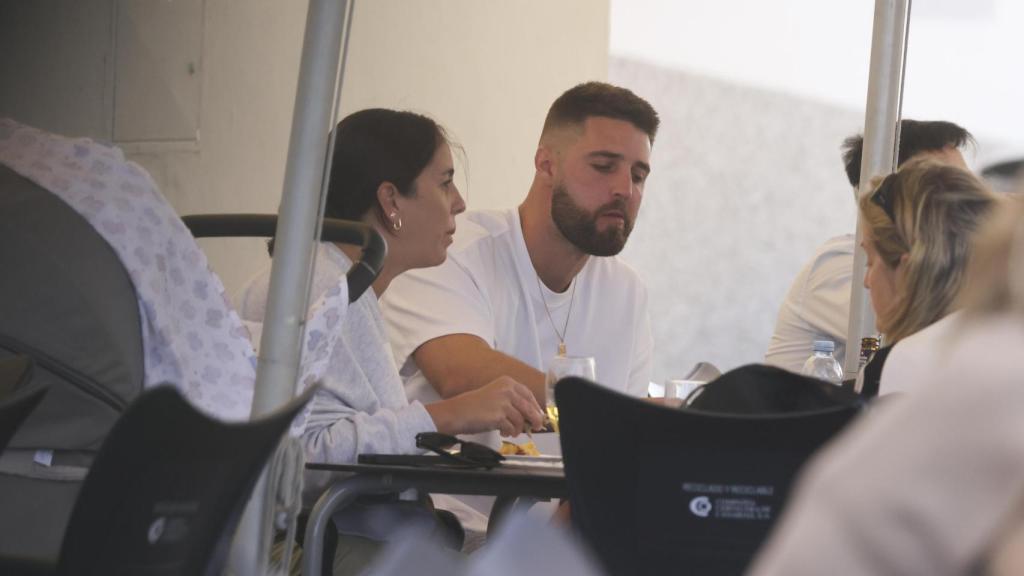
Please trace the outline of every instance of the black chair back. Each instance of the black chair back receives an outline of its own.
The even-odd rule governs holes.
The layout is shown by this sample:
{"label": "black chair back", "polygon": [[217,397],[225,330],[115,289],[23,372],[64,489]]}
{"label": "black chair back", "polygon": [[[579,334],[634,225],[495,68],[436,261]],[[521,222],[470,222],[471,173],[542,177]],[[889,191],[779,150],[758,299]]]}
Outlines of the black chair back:
{"label": "black chair back", "polygon": [[[371,227],[361,222],[324,218],[322,223],[320,241],[356,245],[363,250],[360,260],[354,262],[346,275],[349,298],[349,302],[354,302],[370,287],[381,271],[387,252],[387,245],[382,236]],[[223,238],[260,237],[273,239],[277,229],[277,215],[269,214],[199,214],[183,216],[182,220],[195,238]]]}
{"label": "black chair back", "polygon": [[49,390],[46,386],[29,386],[33,370],[33,362],[26,356],[16,356],[8,359],[0,359],[0,453],[5,448],[21,424],[36,407]]}
{"label": "black chair back", "polygon": [[165,385],[143,393],[117,423],[94,462],[75,505],[63,543],[58,570],[59,574],[150,575],[219,575],[225,564],[230,542],[246,502],[261,471],[296,415],[315,391],[315,386],[275,413],[263,419],[246,423],[226,424],[201,415],[173,388]]}
{"label": "black chair back", "polygon": [[729,371],[691,393],[682,408],[733,414],[777,414],[813,411],[841,406],[864,406],[866,399],[852,390],[838,386],[832,383],[764,364],[750,364]]}
{"label": "black chair back", "polygon": [[810,455],[843,428],[859,410],[853,406],[839,406],[818,411],[768,415],[737,415],[673,409],[626,396],[581,379],[567,378],[557,384],[555,394],[560,416],[561,438],[573,523],[596,552],[610,574],[741,574],[784,507],[794,477]]}

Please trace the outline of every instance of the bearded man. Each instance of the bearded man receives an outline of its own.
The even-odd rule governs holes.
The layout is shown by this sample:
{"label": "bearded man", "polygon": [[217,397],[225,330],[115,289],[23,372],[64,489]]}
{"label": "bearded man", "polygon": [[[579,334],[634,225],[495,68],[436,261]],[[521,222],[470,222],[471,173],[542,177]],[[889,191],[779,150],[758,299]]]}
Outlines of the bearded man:
{"label": "bearded man", "polygon": [[528,386],[542,406],[545,401],[544,370],[555,355],[590,356],[596,361],[596,380],[603,385],[638,397],[647,394],[652,362],[652,344],[647,307],[647,291],[635,272],[616,257],[628,239],[640,206],[659,120],[653,106],[627,89],[591,81],[571,88],[553,103],[546,118],[535,157],[535,176],[525,200],[515,210],[466,212],[458,223],[456,236],[443,266],[409,272],[396,278],[381,303],[394,354],[410,398],[428,401],[452,396],[484,385],[498,376],[509,376]]}

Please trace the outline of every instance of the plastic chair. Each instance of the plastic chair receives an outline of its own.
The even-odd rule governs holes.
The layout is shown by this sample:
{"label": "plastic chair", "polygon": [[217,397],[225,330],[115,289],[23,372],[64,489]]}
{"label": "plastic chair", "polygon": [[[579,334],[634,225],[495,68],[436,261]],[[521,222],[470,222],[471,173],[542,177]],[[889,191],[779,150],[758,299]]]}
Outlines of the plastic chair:
{"label": "plastic chair", "polygon": [[854,406],[839,406],[821,411],[768,415],[735,415],[673,409],[632,398],[577,378],[566,378],[557,384],[555,392],[560,418],[562,448],[573,522],[611,574],[741,574],[784,507],[793,480],[803,463],[852,419],[859,409]]}
{"label": "plastic chair", "polygon": [[0,560],[0,573],[7,574],[188,575],[217,575],[221,573],[237,523],[260,472],[299,411],[315,391],[315,386],[270,416],[253,422],[225,424],[198,413],[173,387],[163,386],[144,392],[117,423],[94,462],[74,508],[56,564],[40,561]]}
{"label": "plastic chair", "polygon": [[683,407],[705,411],[735,414],[778,414],[813,411],[841,406],[863,407],[868,400],[852,390],[838,386],[832,383],[764,364],[750,364],[727,372],[694,391],[687,397]]}
{"label": "plastic chair", "polygon": [[0,452],[2,452],[25,419],[36,407],[49,390],[44,386],[28,386],[33,370],[33,365],[31,359],[25,356],[16,356],[11,358],[0,360]]}

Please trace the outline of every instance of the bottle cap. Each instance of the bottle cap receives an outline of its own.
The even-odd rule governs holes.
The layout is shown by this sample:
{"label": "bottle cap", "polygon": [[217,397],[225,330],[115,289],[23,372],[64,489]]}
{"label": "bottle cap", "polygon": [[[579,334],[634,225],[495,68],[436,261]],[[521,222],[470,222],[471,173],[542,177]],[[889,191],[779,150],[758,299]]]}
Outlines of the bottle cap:
{"label": "bottle cap", "polygon": [[813,352],[833,352],[835,348],[834,342],[827,340],[815,340],[813,343]]}

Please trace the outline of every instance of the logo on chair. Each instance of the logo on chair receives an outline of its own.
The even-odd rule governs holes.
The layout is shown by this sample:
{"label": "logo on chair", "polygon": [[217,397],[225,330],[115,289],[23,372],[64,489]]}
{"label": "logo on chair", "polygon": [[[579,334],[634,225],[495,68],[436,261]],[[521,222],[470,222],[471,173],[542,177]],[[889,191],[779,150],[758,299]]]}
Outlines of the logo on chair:
{"label": "logo on chair", "polygon": [[689,507],[690,511],[696,516],[704,518],[708,517],[712,509],[712,505],[710,499],[706,496],[698,496],[690,500]]}
{"label": "logo on chair", "polygon": [[160,516],[153,521],[149,527],[147,537],[148,542],[151,544],[155,544],[160,539],[164,532],[166,524],[166,517]]}

